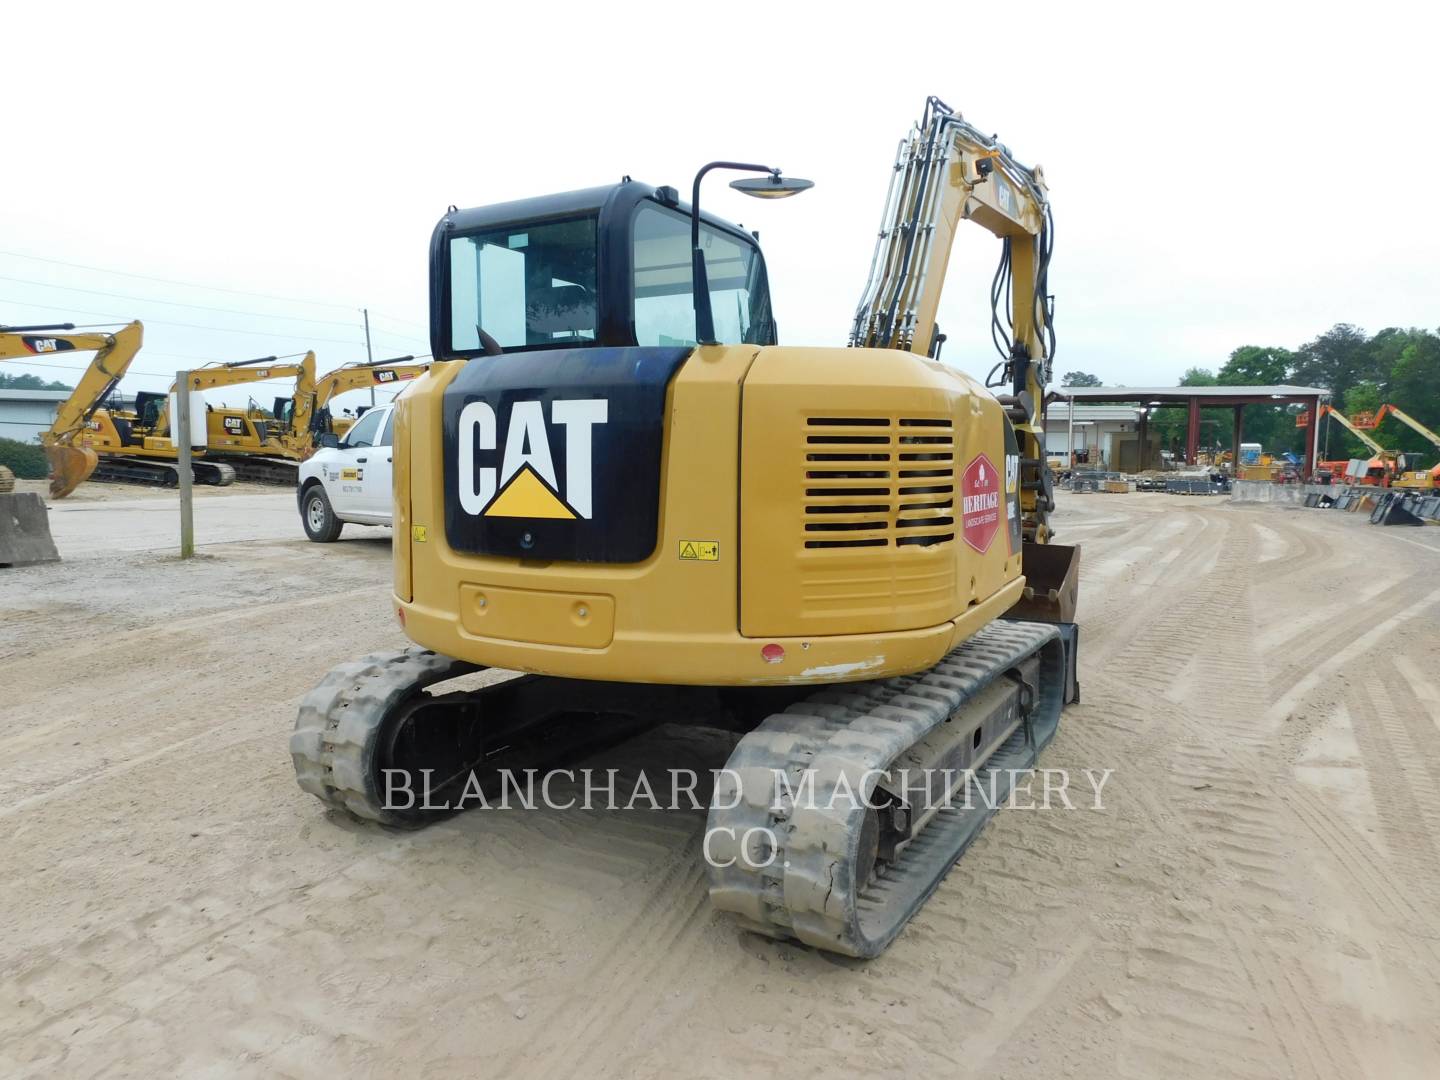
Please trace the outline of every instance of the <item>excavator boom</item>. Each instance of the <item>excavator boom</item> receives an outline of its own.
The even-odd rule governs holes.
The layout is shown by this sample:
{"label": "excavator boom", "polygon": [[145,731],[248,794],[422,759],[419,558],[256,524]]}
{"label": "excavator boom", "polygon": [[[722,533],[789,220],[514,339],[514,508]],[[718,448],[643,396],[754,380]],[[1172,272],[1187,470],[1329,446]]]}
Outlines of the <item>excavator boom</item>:
{"label": "excavator boom", "polygon": [[347,365],[332,371],[321,377],[316,384],[315,406],[317,410],[326,408],[332,398],[351,390],[389,384],[412,379],[429,369],[429,363],[412,363],[414,356],[408,355],[387,360]]}
{"label": "excavator boom", "polygon": [[1002,358],[991,385],[1009,390],[999,398],[1009,411],[1019,439],[1025,540],[1046,544],[1052,536],[1047,517],[1053,508],[1053,488],[1044,452],[1044,397],[1055,347],[1047,282],[1054,227],[1042,169],[1021,164],[1002,143],[980,131],[937,98],[930,97],[922,118],[900,143],[868,279],[855,315],[849,345],[903,349],[938,359],[944,338],[935,322],[955,235],[962,220],[972,220],[1002,240],[1002,252],[992,288],[992,335]]}
{"label": "excavator boom", "polygon": [[85,430],[87,423],[130,366],[143,343],[143,325],[135,320],[113,333],[54,333],[74,329],[72,324],[43,327],[22,327],[0,330],[0,359],[76,351],[92,350],[96,353],[71,394],[59,407],[53,425],[40,437],[51,467],[50,493],[55,499],[64,497],[95,472],[99,458],[92,448],[76,445],[76,437]]}

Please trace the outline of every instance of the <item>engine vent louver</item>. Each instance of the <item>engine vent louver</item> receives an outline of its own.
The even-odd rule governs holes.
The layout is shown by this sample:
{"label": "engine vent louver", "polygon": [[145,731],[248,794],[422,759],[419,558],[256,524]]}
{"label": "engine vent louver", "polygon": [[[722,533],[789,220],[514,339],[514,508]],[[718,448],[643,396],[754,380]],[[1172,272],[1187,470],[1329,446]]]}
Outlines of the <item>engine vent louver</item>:
{"label": "engine vent louver", "polygon": [[812,417],[805,424],[805,549],[931,546],[955,540],[953,421],[947,418]]}

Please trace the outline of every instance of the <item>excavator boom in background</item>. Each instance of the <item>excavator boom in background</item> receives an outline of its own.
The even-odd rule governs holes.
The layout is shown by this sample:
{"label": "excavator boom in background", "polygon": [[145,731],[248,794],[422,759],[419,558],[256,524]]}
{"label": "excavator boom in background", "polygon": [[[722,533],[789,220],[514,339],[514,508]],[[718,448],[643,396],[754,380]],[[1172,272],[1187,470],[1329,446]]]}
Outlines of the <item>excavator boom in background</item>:
{"label": "excavator boom in background", "polygon": [[298,362],[284,362],[291,358],[273,356],[204,367],[189,372],[188,382],[191,392],[223,388],[276,379],[295,378],[295,389],[288,401],[285,419],[278,422],[251,415],[250,410],[235,408],[206,408],[207,457],[227,462],[242,480],[293,486],[297,479],[297,463],[305,457],[309,442],[309,430],[316,403],[315,352],[307,350]]}
{"label": "excavator boom in background", "polygon": [[[294,485],[297,465],[308,438],[292,438],[287,430],[274,431],[265,419],[250,416],[245,409],[205,406],[204,462],[195,464],[196,482],[229,483],[237,477],[257,482]],[[138,445],[145,453],[173,455],[169,410],[179,388],[173,383],[168,394],[142,391],[136,395],[134,411],[99,412],[97,430],[91,437],[92,444],[105,456],[132,457]],[[290,410],[308,426],[315,397],[315,353],[307,351],[298,363],[281,362],[288,359],[274,356],[207,366],[190,372],[187,389],[191,394],[274,379],[295,378],[296,384]]]}
{"label": "excavator boom in background", "polygon": [[428,362],[416,363],[413,354],[383,360],[348,364],[321,376],[316,383],[315,410],[309,426],[312,437],[305,449],[307,457],[315,448],[314,437],[323,434],[343,435],[354,422],[353,418],[334,418],[329,407],[332,398],[353,390],[380,387],[400,388],[405,383],[424,373],[430,366]]}
{"label": "excavator boom in background", "polygon": [[[768,174],[731,183],[746,194],[781,197],[811,186],[766,166],[714,161],[696,174],[689,206],[676,189],[633,182],[446,213],[431,238],[431,367],[396,399],[391,447],[394,473],[393,606],[414,648],[339,665],[302,703],[290,746],[300,786],[328,804],[368,820],[415,827],[461,805],[474,785],[493,790],[501,769],[534,768],[666,720],[743,731],[713,793],[704,841],[711,899],[749,929],[853,956],[875,957],[896,937],[1055,734],[1064,704],[1077,700],[1076,549],[1051,544],[1052,485],[1043,452],[1043,412],[1054,347],[1048,284],[1052,220],[1044,180],[934,97],[901,148],[872,270],[846,348],[780,346],[759,240],[697,207],[702,177],[716,169]],[[954,231],[968,217],[1002,238],[993,302],[999,394],[938,358],[937,312]],[[485,666],[530,674],[466,690],[435,686]],[[397,777],[417,793],[425,776],[426,803],[393,798]]]}
{"label": "excavator boom in background", "polygon": [[136,320],[111,333],[72,333],[74,323],[0,328],[0,359],[21,358],[90,350],[96,353],[68,398],[59,406],[52,426],[40,436],[51,470],[50,495],[62,499],[95,473],[99,460],[95,450],[85,444],[84,438],[95,414],[129,367],[143,344],[143,325]]}

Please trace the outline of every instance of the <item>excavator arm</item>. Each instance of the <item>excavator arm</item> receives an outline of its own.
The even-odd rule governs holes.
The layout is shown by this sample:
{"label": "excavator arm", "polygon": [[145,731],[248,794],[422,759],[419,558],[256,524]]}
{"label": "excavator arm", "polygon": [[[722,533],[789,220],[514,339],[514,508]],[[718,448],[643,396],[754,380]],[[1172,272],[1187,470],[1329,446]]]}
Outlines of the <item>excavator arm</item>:
{"label": "excavator arm", "polygon": [[74,351],[95,351],[95,355],[70,395],[58,408],[55,420],[49,430],[40,435],[51,466],[50,494],[57,499],[66,496],[93,473],[98,464],[98,457],[92,448],[75,445],[75,440],[130,366],[143,343],[143,325],[135,320],[113,333],[54,333],[73,330],[73,324],[6,328],[0,331],[0,360]]}
{"label": "excavator arm", "polygon": [[[296,378],[296,387],[293,398],[295,423],[307,427],[314,408],[316,359],[313,351],[307,351],[299,363],[277,363],[278,357],[272,356],[211,366],[193,370],[188,377],[188,389],[193,392],[283,378]],[[158,430],[163,430],[168,424],[168,410],[162,412],[156,426]],[[177,392],[177,385],[173,383],[169,391],[172,395]]]}
{"label": "excavator arm", "polygon": [[937,98],[929,98],[922,119],[900,143],[867,284],[854,318],[850,346],[904,349],[937,359],[944,339],[935,322],[954,239],[962,220],[972,220],[1002,240],[1002,253],[992,287],[992,336],[1002,357],[990,385],[1006,388],[999,398],[1009,412],[1021,444],[1023,506],[1025,539],[1045,544],[1052,536],[1047,522],[1054,500],[1044,453],[1044,395],[1056,346],[1047,281],[1054,225],[1042,170],[1021,165],[1003,144],[979,131]]}
{"label": "excavator arm", "polygon": [[384,360],[345,365],[322,376],[315,385],[314,409],[306,414],[303,423],[298,420],[292,424],[288,437],[292,449],[305,458],[314,451],[317,435],[335,431],[328,405],[335,397],[348,391],[362,388],[391,385],[413,379],[429,369],[429,362],[415,363],[413,354]]}
{"label": "excavator arm", "polygon": [[[205,390],[281,378],[297,378],[297,382],[305,380],[308,364],[308,382],[313,394],[315,357],[310,351],[299,364],[277,364],[277,357],[272,356],[196,369],[189,374],[188,388],[193,391]],[[176,392],[177,387],[172,384],[171,393]]]}
{"label": "excavator arm", "polygon": [[386,360],[347,365],[332,371],[321,377],[316,385],[315,409],[325,409],[332,398],[350,390],[383,385],[415,378],[429,368],[429,363],[410,363],[415,359],[411,354]]}

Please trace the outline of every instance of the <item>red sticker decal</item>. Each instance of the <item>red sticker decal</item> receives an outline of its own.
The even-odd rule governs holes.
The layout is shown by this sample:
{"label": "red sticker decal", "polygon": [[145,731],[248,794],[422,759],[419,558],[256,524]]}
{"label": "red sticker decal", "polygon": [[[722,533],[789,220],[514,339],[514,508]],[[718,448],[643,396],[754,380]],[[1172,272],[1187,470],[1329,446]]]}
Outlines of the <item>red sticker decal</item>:
{"label": "red sticker decal", "polygon": [[981,454],[972,460],[963,472],[961,488],[963,521],[962,534],[964,541],[977,551],[985,553],[991,545],[1000,525],[1001,477],[987,455]]}

